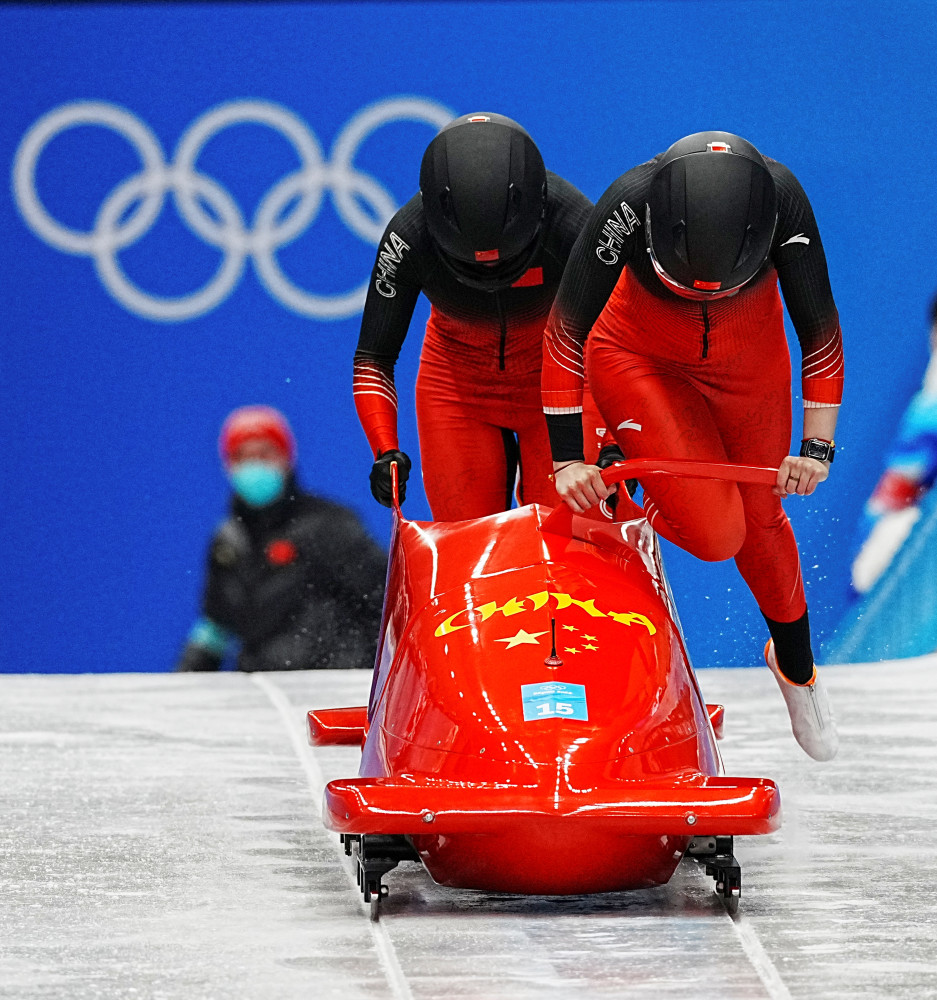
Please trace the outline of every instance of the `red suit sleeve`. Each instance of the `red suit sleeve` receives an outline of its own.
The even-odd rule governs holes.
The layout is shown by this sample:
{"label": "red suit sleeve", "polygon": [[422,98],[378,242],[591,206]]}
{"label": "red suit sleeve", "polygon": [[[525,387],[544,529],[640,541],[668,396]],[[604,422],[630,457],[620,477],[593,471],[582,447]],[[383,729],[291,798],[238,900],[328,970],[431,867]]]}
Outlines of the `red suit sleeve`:
{"label": "red suit sleeve", "polygon": [[838,321],[827,335],[816,339],[806,349],[802,343],[802,392],[805,407],[830,406],[838,406],[842,399],[844,380],[844,358],[841,331]]}
{"label": "red suit sleeve", "polygon": [[543,342],[543,354],[541,388],[544,413],[550,415],[578,413],[582,412],[584,372],[583,352],[584,340],[569,333],[560,315],[554,309],[549,316]]}
{"label": "red suit sleeve", "polygon": [[354,362],[353,385],[354,401],[359,420],[375,457],[381,453],[398,449],[397,426],[397,395],[393,377],[393,366],[376,360],[356,356]]}
{"label": "red suit sleeve", "polygon": [[607,302],[623,269],[634,255],[636,242],[642,237],[640,222],[629,202],[646,165],[642,165],[619,178],[608,188],[590,214],[571,252],[545,329],[541,375],[541,393],[554,461],[568,461],[583,458],[582,418],[584,370],[583,356],[585,342],[593,325]]}

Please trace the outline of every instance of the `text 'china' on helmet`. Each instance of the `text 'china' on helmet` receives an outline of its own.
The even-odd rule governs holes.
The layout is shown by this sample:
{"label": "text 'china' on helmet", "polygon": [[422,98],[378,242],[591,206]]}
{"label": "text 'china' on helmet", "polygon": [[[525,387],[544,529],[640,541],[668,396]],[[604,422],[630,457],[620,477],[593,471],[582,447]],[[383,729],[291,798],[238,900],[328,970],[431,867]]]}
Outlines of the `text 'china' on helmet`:
{"label": "text 'china' on helmet", "polygon": [[420,187],[426,224],[446,266],[464,283],[482,288],[503,287],[522,275],[538,247],[546,200],[546,170],[539,150],[524,128],[505,116],[486,112],[462,116],[444,127],[429,145],[423,157],[420,174]]}
{"label": "text 'china' on helmet", "polygon": [[749,141],[731,133],[712,131],[687,136],[671,146],[660,158],[650,184],[647,207],[647,241],[655,269],[664,282],[678,291],[696,292],[696,297],[715,296],[740,288],[760,271],[769,255],[777,219],[777,191],[763,156]]}

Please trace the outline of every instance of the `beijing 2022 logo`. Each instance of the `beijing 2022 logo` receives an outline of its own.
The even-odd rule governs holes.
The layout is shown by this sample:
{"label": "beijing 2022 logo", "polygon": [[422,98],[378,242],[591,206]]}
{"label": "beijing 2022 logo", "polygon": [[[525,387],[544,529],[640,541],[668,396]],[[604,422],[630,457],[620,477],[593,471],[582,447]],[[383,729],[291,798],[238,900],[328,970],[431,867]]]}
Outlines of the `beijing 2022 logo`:
{"label": "beijing 2022 logo", "polygon": [[[102,284],[117,302],[133,313],[152,320],[170,322],[190,320],[211,311],[226,299],[240,281],[249,256],[266,291],[285,308],[319,321],[350,318],[363,309],[368,279],[356,288],[334,295],[318,295],[298,287],[282,272],[276,257],[278,249],[298,238],[316,220],[327,189],[342,222],[362,240],[376,247],[387,223],[398,207],[392,195],[377,179],[353,166],[360,145],[377,129],[400,120],[424,122],[438,130],[455,116],[447,107],[422,97],[398,96],[365,107],[349,120],[335,140],[327,160],[316,136],[302,119],[282,105],[260,100],[236,100],[211,109],[194,121],[180,138],[171,162],[167,162],[160,142],[148,126],[128,110],[107,102],[78,101],[57,107],[36,121],[19,144],[13,166],[13,191],[19,210],[34,233],[53,247],[66,253],[91,257]],[[59,133],[79,125],[99,126],[117,133],[128,141],[140,157],[142,169],[114,187],[100,205],[90,232],[69,228],[51,216],[36,191],[36,167],[45,148]],[[218,269],[204,287],[179,297],[158,296],[144,291],[130,280],[119,263],[119,252],[142,238],[156,222],[171,191],[180,218],[195,235],[224,254]],[[243,123],[259,124],[275,130],[288,140],[300,158],[300,167],[274,184],[261,198],[249,227],[232,195],[219,183],[196,168],[205,143],[224,129]]]}

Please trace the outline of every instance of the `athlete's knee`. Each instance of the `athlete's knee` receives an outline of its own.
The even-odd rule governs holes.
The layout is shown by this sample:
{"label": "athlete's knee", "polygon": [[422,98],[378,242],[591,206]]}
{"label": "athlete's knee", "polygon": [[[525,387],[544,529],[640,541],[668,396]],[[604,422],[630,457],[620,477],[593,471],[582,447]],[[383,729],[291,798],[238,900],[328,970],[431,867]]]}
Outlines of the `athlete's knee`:
{"label": "athlete's knee", "polygon": [[721,502],[700,505],[693,523],[694,555],[705,561],[721,561],[733,558],[742,547],[746,539],[747,529],[744,513],[738,494],[735,490],[731,490],[723,497],[718,498]]}
{"label": "athlete's knee", "polygon": [[692,519],[666,521],[653,505],[647,504],[646,508],[651,526],[666,538],[697,558],[711,562],[723,561],[735,557],[744,544],[746,537],[746,525],[740,511],[729,514],[723,514],[701,511]]}
{"label": "athlete's knee", "polygon": [[745,527],[743,522],[730,525],[720,525],[718,530],[712,530],[698,535],[688,540],[687,551],[702,560],[716,562],[734,558],[741,548],[745,540]]}
{"label": "athlete's knee", "polygon": [[[671,495],[663,499],[660,512],[654,511],[655,500],[646,501],[650,523],[666,537],[694,556],[705,561],[723,561],[734,557],[745,543],[747,529],[744,509],[738,492],[734,484],[720,483],[702,483],[694,486],[693,490]],[[654,522],[654,515],[662,515],[670,530],[662,530]]]}

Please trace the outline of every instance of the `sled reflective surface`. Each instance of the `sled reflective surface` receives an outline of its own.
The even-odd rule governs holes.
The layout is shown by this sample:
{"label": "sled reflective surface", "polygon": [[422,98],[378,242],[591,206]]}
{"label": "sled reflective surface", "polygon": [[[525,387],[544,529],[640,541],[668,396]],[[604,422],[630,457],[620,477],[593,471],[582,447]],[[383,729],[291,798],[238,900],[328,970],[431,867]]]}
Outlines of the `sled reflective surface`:
{"label": "sled reflective surface", "polygon": [[[731,836],[770,833],[780,825],[780,794],[770,779],[725,776],[716,741],[724,722],[721,706],[706,706],[696,682],[660,559],[657,538],[641,511],[622,493],[615,523],[534,505],[471,521],[444,523],[408,522],[395,507],[382,631],[369,706],[309,712],[309,739],[315,745],[360,744],[363,752],[357,777],[331,781],[325,791],[324,820],[356,855],[359,883],[366,901],[387,895],[382,876],[402,860],[420,860],[437,884],[528,894],[576,894],[648,887],[667,882],[686,852],[701,857],[732,909],[741,886]],[[605,470],[607,483],[651,473],[773,484],[775,470],[693,462],[631,461]]]}

